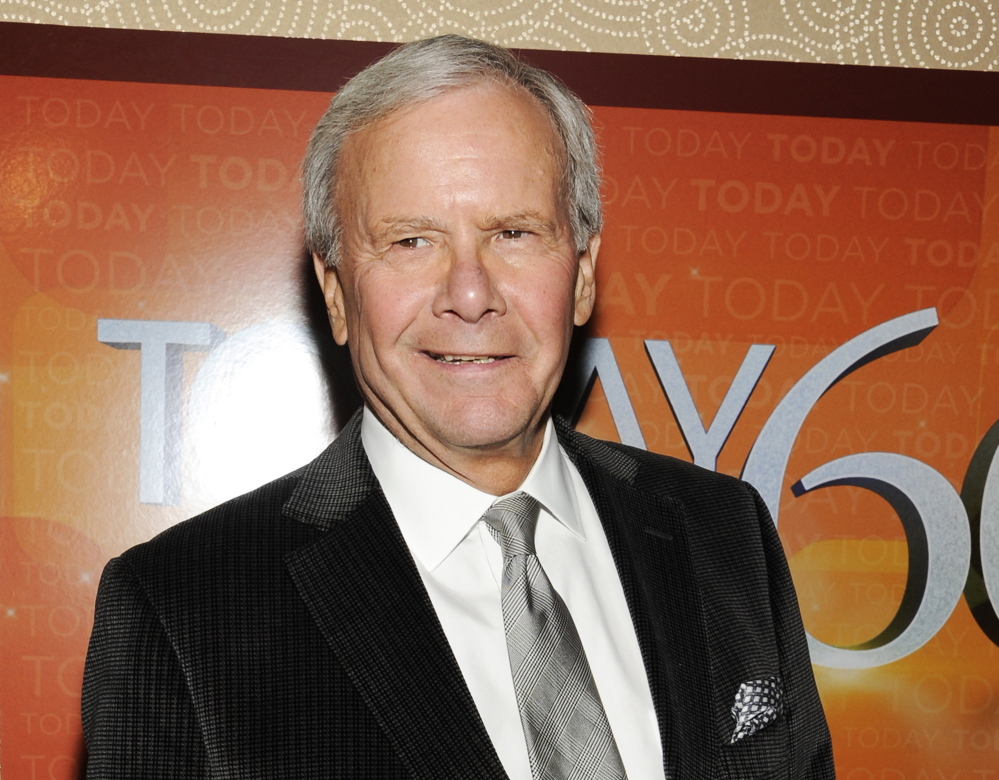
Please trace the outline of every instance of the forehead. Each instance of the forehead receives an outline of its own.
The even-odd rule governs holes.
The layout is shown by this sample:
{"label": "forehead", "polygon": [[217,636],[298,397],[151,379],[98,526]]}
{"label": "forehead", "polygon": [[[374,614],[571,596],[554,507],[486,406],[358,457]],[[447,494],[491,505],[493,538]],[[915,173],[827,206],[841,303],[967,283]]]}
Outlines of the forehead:
{"label": "forehead", "polygon": [[481,81],[471,85],[450,90],[429,100],[396,111],[349,136],[342,147],[339,164],[341,179],[363,180],[377,167],[378,161],[418,153],[424,156],[454,154],[456,146],[480,145],[487,154],[528,154],[536,163],[553,162],[558,167],[562,157],[562,144],[550,117],[538,100],[521,88],[490,81]]}

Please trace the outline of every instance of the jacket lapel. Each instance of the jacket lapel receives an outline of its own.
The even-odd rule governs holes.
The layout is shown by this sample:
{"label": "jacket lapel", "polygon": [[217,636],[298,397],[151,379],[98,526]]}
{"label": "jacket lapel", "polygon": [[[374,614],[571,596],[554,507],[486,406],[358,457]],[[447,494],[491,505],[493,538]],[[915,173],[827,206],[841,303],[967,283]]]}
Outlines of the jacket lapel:
{"label": "jacket lapel", "polygon": [[413,775],[422,778],[507,778],[455,660],[411,556],[361,448],[359,415],[347,426],[329,450],[306,469],[295,493],[285,506],[285,514],[328,530],[319,541],[297,550],[286,557],[286,565],[312,615],[342,665]]}
{"label": "jacket lapel", "polygon": [[721,743],[713,737],[717,730],[715,714],[716,708],[705,619],[686,530],[686,519],[682,504],[659,490],[642,489],[642,465],[625,452],[578,434],[558,420],[559,440],[580,472],[601,519],[616,564],[641,649],[661,733],[666,778],[710,779],[717,765]]}

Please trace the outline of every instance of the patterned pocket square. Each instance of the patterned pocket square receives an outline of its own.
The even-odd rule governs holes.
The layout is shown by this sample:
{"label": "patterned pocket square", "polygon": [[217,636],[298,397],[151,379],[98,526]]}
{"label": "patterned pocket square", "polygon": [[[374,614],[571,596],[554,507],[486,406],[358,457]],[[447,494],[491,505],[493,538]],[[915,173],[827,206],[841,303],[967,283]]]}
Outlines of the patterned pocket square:
{"label": "patterned pocket square", "polygon": [[774,721],[781,713],[783,708],[781,684],[775,676],[742,683],[737,693],[731,711],[736,723],[731,739],[731,744],[755,733]]}

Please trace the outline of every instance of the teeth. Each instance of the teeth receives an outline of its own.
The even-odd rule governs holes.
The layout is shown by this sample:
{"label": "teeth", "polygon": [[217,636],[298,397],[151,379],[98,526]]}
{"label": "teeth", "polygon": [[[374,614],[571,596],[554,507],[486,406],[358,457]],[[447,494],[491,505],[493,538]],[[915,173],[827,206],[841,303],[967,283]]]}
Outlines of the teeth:
{"label": "teeth", "polygon": [[486,364],[494,362],[495,358],[486,356],[472,356],[450,355],[439,355],[433,354],[434,359],[440,362],[451,364],[476,363],[481,364]]}

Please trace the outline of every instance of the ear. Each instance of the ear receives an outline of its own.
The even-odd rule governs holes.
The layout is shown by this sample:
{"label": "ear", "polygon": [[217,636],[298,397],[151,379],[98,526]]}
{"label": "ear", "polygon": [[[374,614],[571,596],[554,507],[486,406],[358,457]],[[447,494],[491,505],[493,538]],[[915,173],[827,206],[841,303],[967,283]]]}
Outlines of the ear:
{"label": "ear", "polygon": [[596,234],[589,240],[587,249],[580,255],[578,265],[575,292],[574,324],[579,327],[587,322],[593,311],[595,300],[595,267],[601,239],[600,234]]}
{"label": "ear", "polygon": [[324,259],[313,253],[314,267],[321,290],[322,289],[333,336],[336,343],[342,346],[346,344],[348,339],[347,321],[345,314],[343,291],[338,271],[335,267],[327,267]]}

